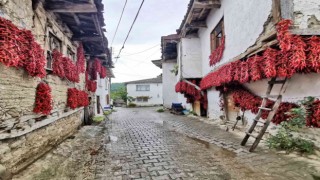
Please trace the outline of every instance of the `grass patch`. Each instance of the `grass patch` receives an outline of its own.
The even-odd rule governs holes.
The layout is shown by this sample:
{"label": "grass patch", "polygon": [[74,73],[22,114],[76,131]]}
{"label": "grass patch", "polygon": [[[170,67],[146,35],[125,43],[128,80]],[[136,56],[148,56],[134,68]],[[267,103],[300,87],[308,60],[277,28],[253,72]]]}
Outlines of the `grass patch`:
{"label": "grass patch", "polygon": [[103,112],[104,115],[108,115],[112,114],[113,111],[110,111],[108,110]]}
{"label": "grass patch", "polygon": [[129,102],[128,107],[132,107],[130,108],[135,107],[138,106],[134,103],[130,103]]}
{"label": "grass patch", "polygon": [[164,112],[164,109],[162,108],[158,109],[157,108],[157,112],[161,113]]}
{"label": "grass patch", "polygon": [[93,119],[94,122],[101,122],[106,118],[103,116],[95,116]]}

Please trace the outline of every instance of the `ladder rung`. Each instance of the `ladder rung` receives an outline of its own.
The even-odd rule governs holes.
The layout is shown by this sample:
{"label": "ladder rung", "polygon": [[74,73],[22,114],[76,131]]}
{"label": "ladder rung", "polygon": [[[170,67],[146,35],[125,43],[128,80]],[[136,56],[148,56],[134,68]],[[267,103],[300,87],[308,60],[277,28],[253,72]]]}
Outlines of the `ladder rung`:
{"label": "ladder rung", "polygon": [[285,80],[278,80],[274,81],[269,81],[268,84],[283,84],[287,81]]}
{"label": "ladder rung", "polygon": [[261,120],[254,120],[254,121],[264,124],[266,124],[266,122]]}
{"label": "ladder rung", "polygon": [[261,107],[258,108],[260,109],[269,111],[273,110],[271,108]]}
{"label": "ladder rung", "polygon": [[266,95],[262,96],[262,98],[278,98],[280,96],[278,95]]}
{"label": "ladder rung", "polygon": [[258,137],[248,132],[246,132],[246,134],[254,138],[256,138]]}

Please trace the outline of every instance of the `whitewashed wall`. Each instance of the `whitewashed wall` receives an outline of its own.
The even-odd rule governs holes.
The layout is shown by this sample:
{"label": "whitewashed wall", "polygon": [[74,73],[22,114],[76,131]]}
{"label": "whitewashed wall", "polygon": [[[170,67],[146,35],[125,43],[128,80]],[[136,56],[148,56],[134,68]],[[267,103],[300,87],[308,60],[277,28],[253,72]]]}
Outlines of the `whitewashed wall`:
{"label": "whitewashed wall", "polygon": [[97,100],[97,96],[101,97],[100,98],[100,103],[103,109],[104,108],[108,106],[106,97],[109,93],[110,88],[109,90],[110,85],[109,84],[109,80],[108,78],[100,79],[100,77],[98,73],[97,84],[97,89],[95,95],[95,114],[98,115],[102,115],[103,113],[100,107],[100,114],[98,114],[97,110],[97,106],[96,104]]}
{"label": "whitewashed wall", "polygon": [[163,75],[163,103],[164,107],[169,108],[171,108],[172,103],[177,103],[178,101],[178,96],[176,92],[175,91],[175,86],[177,82],[177,80],[175,74],[170,71],[173,69],[176,64],[176,63],[177,62],[168,60],[162,63]]}
{"label": "whitewashed wall", "polygon": [[224,27],[226,39],[226,46],[223,56],[221,60],[217,65],[222,63],[226,63],[238,55],[242,53],[249,47],[253,45],[263,30],[263,26],[271,12],[272,8],[272,0],[236,0],[238,1],[230,0],[222,0],[221,3],[221,8],[212,10],[207,19],[207,24],[208,28],[203,28],[199,30],[199,36],[201,40],[202,54],[202,66],[203,76],[209,73],[213,68],[209,66],[209,57],[211,53],[210,46],[210,35],[213,30],[224,16]]}
{"label": "whitewashed wall", "polygon": [[300,29],[307,29],[311,28],[312,29],[316,29],[320,28],[320,1],[318,0],[293,0],[294,18],[294,25],[298,27]]}
{"label": "whitewashed wall", "polygon": [[[206,76],[214,67],[209,67],[209,57],[211,53],[210,40],[210,34],[223,17],[224,19],[224,26],[226,41],[224,53],[221,61],[217,65],[223,64],[229,62],[233,58],[242,53],[256,42],[256,40],[263,31],[263,25],[267,20],[271,12],[272,6],[272,0],[236,0],[238,1],[230,0],[222,0],[221,8],[212,10],[207,19],[207,24],[208,28],[203,28],[199,30],[199,36],[201,41],[202,57],[202,76]],[[224,113],[220,112],[219,101],[219,93],[213,88],[208,91],[208,114],[209,118],[217,118]]]}
{"label": "whitewashed wall", "polygon": [[[180,42],[178,46],[178,52],[181,47],[182,59],[182,74],[183,78],[201,78],[202,76],[202,68],[201,61],[202,57],[201,52],[201,43],[199,38],[181,38]],[[180,64],[180,59],[178,59],[178,60]],[[181,56],[177,57],[180,58],[180,57]]]}
{"label": "whitewashed wall", "polygon": [[[133,102],[139,106],[145,106],[162,105],[163,103],[163,96],[162,89],[163,91],[162,83],[148,83],[144,84],[127,84],[127,90],[128,96],[134,97],[135,98],[139,96],[147,96],[152,97],[147,101],[149,102],[138,102],[137,100]],[[150,85],[150,91],[136,91],[136,85]]]}

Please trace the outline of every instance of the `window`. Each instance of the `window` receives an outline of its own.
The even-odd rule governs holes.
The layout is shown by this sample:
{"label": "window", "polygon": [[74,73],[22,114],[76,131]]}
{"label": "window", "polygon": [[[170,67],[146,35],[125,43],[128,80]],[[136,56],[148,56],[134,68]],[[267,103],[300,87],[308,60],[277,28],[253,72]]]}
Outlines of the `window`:
{"label": "window", "polygon": [[46,65],[46,69],[51,70],[52,70],[52,65],[53,61],[52,54],[53,50],[55,50],[55,49],[61,52],[62,48],[61,41],[55,36],[51,33],[49,33],[49,49],[47,51],[47,56],[46,61],[47,59]]}
{"label": "window", "polygon": [[146,97],[138,97],[136,98],[137,102],[148,102],[148,99],[150,98]]}
{"label": "window", "polygon": [[222,42],[222,38],[225,36],[224,27],[224,22],[223,17],[211,33],[210,37],[211,39],[211,51],[213,51],[220,46]]}
{"label": "window", "polygon": [[150,91],[150,85],[136,85],[136,91]]}
{"label": "window", "polygon": [[67,51],[67,55],[69,59],[70,57],[70,59],[74,61],[72,62],[76,62],[75,53],[72,51],[71,47],[68,46]]}

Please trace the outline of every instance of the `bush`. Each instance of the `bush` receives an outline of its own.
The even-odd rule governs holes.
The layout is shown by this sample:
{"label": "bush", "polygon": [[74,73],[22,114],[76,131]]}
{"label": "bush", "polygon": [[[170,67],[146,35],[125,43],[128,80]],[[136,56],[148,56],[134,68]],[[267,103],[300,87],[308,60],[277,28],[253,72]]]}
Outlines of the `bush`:
{"label": "bush", "polygon": [[295,150],[301,153],[305,153],[309,154],[314,153],[314,150],[315,146],[313,142],[309,140],[303,139],[299,137],[294,137],[292,133],[294,132],[298,132],[302,127],[306,125],[306,119],[308,116],[307,110],[310,105],[314,100],[314,98],[310,97],[308,97],[298,103],[301,105],[297,108],[295,108],[291,109],[287,114],[291,117],[286,121],[285,121],[280,124],[281,126],[279,130],[276,135],[271,137],[267,139],[267,143],[270,149],[271,148],[281,150],[285,150],[287,153]]}
{"label": "bush", "polygon": [[105,115],[109,115],[113,112],[110,110],[111,111],[108,110],[106,111],[104,111],[103,114]]}
{"label": "bush", "polygon": [[160,113],[164,112],[164,110],[165,109],[161,108],[156,111]]}
{"label": "bush", "polygon": [[104,116],[95,116],[93,119],[94,122],[101,122],[106,119],[105,118]]}
{"label": "bush", "polygon": [[129,102],[128,107],[132,107],[130,108],[135,107],[138,106],[134,103],[130,103]]}

